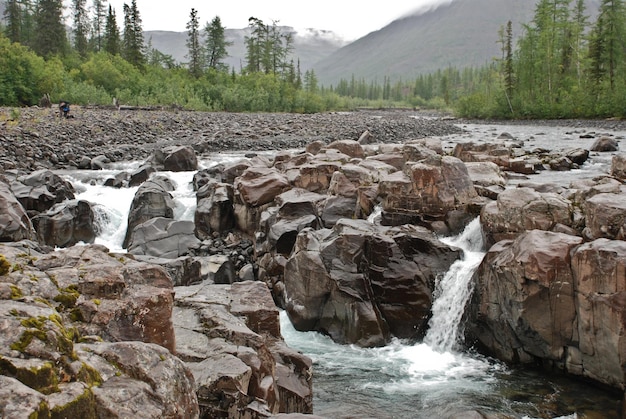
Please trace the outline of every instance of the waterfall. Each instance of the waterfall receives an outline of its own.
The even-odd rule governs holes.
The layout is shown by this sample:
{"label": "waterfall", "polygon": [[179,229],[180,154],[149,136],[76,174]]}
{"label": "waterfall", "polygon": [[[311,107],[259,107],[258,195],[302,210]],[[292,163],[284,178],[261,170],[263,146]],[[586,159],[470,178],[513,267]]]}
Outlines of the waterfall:
{"label": "waterfall", "polygon": [[442,239],[443,243],[463,249],[463,257],[455,262],[441,279],[437,281],[434,296],[435,300],[432,307],[432,317],[429,322],[429,329],[423,341],[435,350],[442,352],[453,350],[462,332],[460,325],[465,308],[473,290],[472,276],[484,257],[482,233],[479,218],[475,218],[461,234],[455,237]]}

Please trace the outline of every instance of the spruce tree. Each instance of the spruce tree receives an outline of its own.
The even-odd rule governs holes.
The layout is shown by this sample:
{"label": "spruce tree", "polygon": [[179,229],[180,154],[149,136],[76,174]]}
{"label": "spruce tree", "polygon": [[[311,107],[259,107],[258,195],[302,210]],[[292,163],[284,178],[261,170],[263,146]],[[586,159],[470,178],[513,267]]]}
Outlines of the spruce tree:
{"label": "spruce tree", "polygon": [[79,54],[84,57],[87,55],[88,49],[88,37],[87,39],[89,28],[88,17],[86,7],[86,0],[72,0],[73,15],[74,25],[73,29],[74,47]]}
{"label": "spruce tree", "polygon": [[63,23],[63,4],[62,0],[38,0],[35,15],[35,24],[33,44],[33,49],[39,56],[48,57],[55,55],[66,55],[68,42],[64,24]]}
{"label": "spruce tree", "polygon": [[124,3],[124,27],[122,49],[122,56],[129,62],[137,67],[143,67],[145,62],[144,49],[144,41],[140,15],[136,4],[136,0],[132,0],[131,7]]}
{"label": "spruce tree", "polygon": [[106,21],[107,17],[106,10],[106,0],[93,0],[92,7],[93,16],[91,24],[91,35],[90,39],[92,51],[93,50],[97,52],[103,50],[103,35],[105,31]]}
{"label": "spruce tree", "polygon": [[219,70],[226,70],[228,67],[222,62],[228,55],[227,48],[234,43],[226,41],[225,36],[225,28],[222,26],[220,17],[215,16],[210,23],[207,23],[204,30],[205,34],[205,42],[206,60],[208,68]]}
{"label": "spruce tree", "polygon": [[202,74],[204,66],[203,57],[204,56],[200,42],[199,22],[197,12],[193,7],[190,13],[190,19],[187,25],[187,38],[186,45],[188,49],[187,59],[189,59],[188,66],[189,71],[192,77],[199,78]]}
{"label": "spruce tree", "polygon": [[4,17],[6,24],[4,31],[6,36],[11,42],[18,43],[22,42],[22,9],[18,0],[7,0],[5,4]]}
{"label": "spruce tree", "polygon": [[590,51],[591,68],[590,71],[592,81],[598,86],[603,80],[608,83],[609,90],[614,91],[617,79],[617,74],[621,72],[624,68],[624,62],[626,42],[626,9],[623,0],[602,0],[600,7],[600,12],[591,34]]}
{"label": "spruce tree", "polygon": [[106,21],[104,33],[104,50],[112,55],[117,55],[121,53],[120,48],[121,42],[119,29],[117,25],[117,22],[115,13],[110,4],[109,6]]}

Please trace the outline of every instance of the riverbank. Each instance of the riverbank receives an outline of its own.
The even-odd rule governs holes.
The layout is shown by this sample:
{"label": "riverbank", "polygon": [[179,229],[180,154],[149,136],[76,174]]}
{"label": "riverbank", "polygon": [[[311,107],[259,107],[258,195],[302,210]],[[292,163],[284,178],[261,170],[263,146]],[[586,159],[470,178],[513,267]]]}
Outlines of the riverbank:
{"label": "riverbank", "polygon": [[166,111],[93,109],[77,107],[72,108],[73,119],[60,119],[54,109],[28,108],[18,109],[0,108],[0,167],[4,170],[17,169],[29,171],[41,169],[72,169],[78,167],[82,157],[92,158],[103,155],[112,162],[146,159],[153,151],[172,145],[190,145],[200,155],[207,153],[244,150],[284,150],[304,147],[308,143],[319,140],[328,143],[337,140],[357,140],[366,132],[377,143],[400,143],[419,138],[448,135],[462,132],[451,119],[434,117],[430,113],[418,118],[419,113],[402,110],[393,110],[311,114],[284,114]]}

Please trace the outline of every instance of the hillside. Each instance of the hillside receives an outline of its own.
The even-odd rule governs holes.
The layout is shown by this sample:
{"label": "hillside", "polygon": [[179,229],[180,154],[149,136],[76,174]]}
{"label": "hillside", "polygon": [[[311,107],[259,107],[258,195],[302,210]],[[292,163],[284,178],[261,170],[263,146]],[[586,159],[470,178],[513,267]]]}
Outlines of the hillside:
{"label": "hillside", "polygon": [[[295,65],[300,59],[300,66],[302,73],[312,68],[314,64],[331,54],[347,43],[333,32],[313,29],[297,30],[283,25],[281,29],[284,33],[293,32],[294,48],[292,55]],[[186,44],[187,32],[155,31],[145,31],[144,36],[145,42],[151,42],[153,48],[172,56],[178,63],[186,63],[187,48]],[[242,29],[225,29],[226,40],[234,44],[226,49],[230,55],[224,62],[230,67],[238,71],[245,65],[245,48],[244,39],[251,29],[246,28]]]}
{"label": "hillside", "polygon": [[[357,79],[376,80],[381,83],[386,75],[393,80],[414,78],[418,75],[434,71],[450,66],[461,67],[480,66],[501,55],[498,39],[498,30],[510,19],[514,24],[514,36],[518,37],[521,32],[521,23],[528,23],[534,16],[535,0],[456,0],[449,4],[445,4],[421,14],[396,20],[385,27],[341,48],[315,64],[314,68],[320,82],[325,85],[335,84],[341,79],[349,79],[354,75]],[[588,14],[595,14],[599,4],[599,0],[587,0]]]}

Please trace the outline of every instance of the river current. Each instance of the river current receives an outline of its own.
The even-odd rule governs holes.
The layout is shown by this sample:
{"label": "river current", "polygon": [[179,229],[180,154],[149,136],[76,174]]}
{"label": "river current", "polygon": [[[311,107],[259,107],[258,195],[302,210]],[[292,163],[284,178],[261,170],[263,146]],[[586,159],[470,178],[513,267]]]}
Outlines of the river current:
{"label": "river current", "polygon": [[[331,418],[463,418],[477,411],[488,414],[502,414],[512,418],[619,418],[621,396],[611,391],[548,371],[513,368],[477,353],[463,344],[462,314],[473,288],[470,278],[484,255],[479,223],[475,219],[459,237],[441,238],[445,242],[463,249],[464,255],[438,283],[429,330],[423,342],[415,343],[396,340],[381,348],[362,348],[334,343],[329,338],[314,332],[298,332],[291,325],[285,313],[281,313],[282,334],[289,345],[311,357],[314,363],[314,414]],[[102,186],[105,180],[123,170],[131,170],[140,164],[135,162],[100,171],[58,172],[75,185],[78,198],[94,203],[103,228],[96,242],[120,252],[130,205],[137,188],[114,189]],[[442,138],[447,151],[458,141],[489,141],[502,132],[507,132],[525,143],[525,147],[564,148],[589,148],[594,140],[580,138],[581,128],[576,131],[567,128],[520,126],[465,125],[466,135]],[[593,177],[609,171],[611,155],[592,153],[588,162],[579,169],[568,172],[545,172],[531,177],[531,182],[552,182],[567,186],[572,180]],[[194,172],[175,173],[165,172],[177,187],[174,197],[176,203],[175,218],[181,220],[193,220],[196,200],[191,185]],[[243,155],[223,153],[201,162],[202,167],[236,159]],[[626,139],[626,132],[613,132],[614,137]]]}

